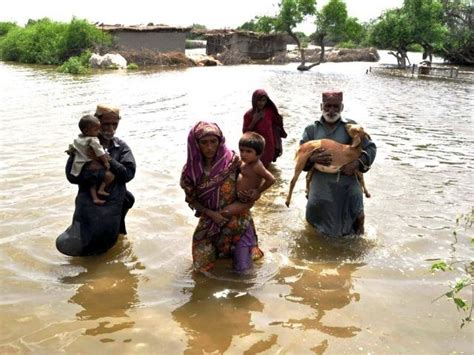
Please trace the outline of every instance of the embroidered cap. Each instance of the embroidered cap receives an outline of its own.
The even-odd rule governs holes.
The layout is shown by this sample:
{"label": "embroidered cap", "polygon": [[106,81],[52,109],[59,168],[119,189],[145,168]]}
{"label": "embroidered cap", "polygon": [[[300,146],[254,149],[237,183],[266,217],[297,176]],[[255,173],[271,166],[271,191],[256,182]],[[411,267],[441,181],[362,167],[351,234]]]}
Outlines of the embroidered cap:
{"label": "embroidered cap", "polygon": [[342,102],[343,100],[343,93],[340,91],[330,91],[326,92],[323,92],[322,95],[322,101],[324,102],[331,99],[331,100],[339,102]]}
{"label": "embroidered cap", "polygon": [[120,118],[119,109],[118,107],[107,104],[98,104],[96,109],[95,116],[100,118],[102,116],[106,114],[113,114]]}

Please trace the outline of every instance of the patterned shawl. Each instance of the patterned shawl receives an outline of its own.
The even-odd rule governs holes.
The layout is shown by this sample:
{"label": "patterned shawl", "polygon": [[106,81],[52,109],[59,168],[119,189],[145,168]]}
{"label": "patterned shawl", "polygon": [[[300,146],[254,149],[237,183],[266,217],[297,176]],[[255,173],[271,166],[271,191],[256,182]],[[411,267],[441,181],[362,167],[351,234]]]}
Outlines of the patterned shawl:
{"label": "patterned shawl", "polygon": [[[183,168],[180,183],[186,194],[186,200],[189,204],[196,200],[205,207],[215,211],[219,211],[219,191],[222,184],[231,173],[235,173],[237,168],[240,166],[240,161],[233,151],[229,150],[225,144],[225,138],[217,124],[200,121],[191,129],[188,136],[187,155],[187,161]],[[198,143],[201,138],[209,135],[213,135],[219,138],[219,144],[208,178],[204,177],[204,161]],[[195,215],[199,216],[198,211]]]}

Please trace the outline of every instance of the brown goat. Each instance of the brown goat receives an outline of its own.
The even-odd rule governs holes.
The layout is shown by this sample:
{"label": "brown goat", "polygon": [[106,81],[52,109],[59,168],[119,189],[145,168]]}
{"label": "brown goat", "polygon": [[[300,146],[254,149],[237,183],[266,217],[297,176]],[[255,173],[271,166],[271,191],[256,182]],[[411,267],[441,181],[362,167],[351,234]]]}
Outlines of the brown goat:
{"label": "brown goat", "polygon": [[[299,148],[295,157],[296,162],[294,175],[290,183],[290,187],[285,204],[289,207],[292,194],[295,184],[307,161],[314,151],[319,148],[323,148],[327,152],[331,154],[332,160],[331,165],[327,166],[314,163],[314,168],[319,171],[327,173],[339,173],[343,166],[353,161],[358,159],[362,151],[362,142],[367,135],[361,126],[353,124],[347,124],[346,129],[348,134],[352,139],[352,145],[342,144],[330,139],[313,140],[303,143]],[[371,196],[366,187],[362,172],[356,171],[356,176],[366,197]],[[308,172],[306,180],[307,187],[308,192],[313,172],[313,168]]]}

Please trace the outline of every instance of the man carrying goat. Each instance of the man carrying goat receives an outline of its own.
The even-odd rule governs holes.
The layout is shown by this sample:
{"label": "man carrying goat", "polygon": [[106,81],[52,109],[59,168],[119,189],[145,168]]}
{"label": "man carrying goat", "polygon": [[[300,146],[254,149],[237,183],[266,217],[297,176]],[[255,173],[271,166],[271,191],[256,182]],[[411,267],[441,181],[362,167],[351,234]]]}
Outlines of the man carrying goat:
{"label": "man carrying goat", "polygon": [[[376,146],[367,135],[362,143],[361,154],[352,161],[341,167],[339,173],[326,173],[314,169],[311,180],[308,193],[308,200],[306,208],[306,220],[315,227],[317,231],[329,237],[339,237],[344,235],[364,233],[364,216],[363,194],[356,175],[357,170],[363,173],[368,171],[376,156]],[[321,106],[322,114],[321,118],[305,128],[300,144],[313,140],[330,139],[343,144],[352,145],[352,138],[348,133],[346,125],[356,122],[344,119],[340,116],[344,106],[342,92],[323,92]],[[304,171],[312,170],[316,164],[330,166],[335,157],[322,147],[317,149],[312,153],[304,167]]]}

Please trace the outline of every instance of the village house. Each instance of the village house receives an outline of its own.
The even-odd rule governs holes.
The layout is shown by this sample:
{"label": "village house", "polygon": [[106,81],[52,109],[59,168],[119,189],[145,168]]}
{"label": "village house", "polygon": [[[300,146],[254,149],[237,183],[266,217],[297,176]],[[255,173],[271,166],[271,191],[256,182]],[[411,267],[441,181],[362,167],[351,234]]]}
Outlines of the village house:
{"label": "village house", "polygon": [[171,27],[164,25],[136,25],[132,26],[112,25],[98,25],[102,30],[111,34],[114,38],[116,43],[120,49],[127,50],[140,50],[145,49],[163,53],[170,52],[185,52],[185,42],[187,34],[190,32],[190,28]]}
{"label": "village house", "polygon": [[271,58],[278,54],[286,54],[287,46],[287,36],[284,34],[265,34],[246,31],[222,30],[217,31],[212,31],[205,34],[207,40],[206,51],[206,55],[215,55],[224,52],[224,50],[234,51],[253,60],[263,60]]}

